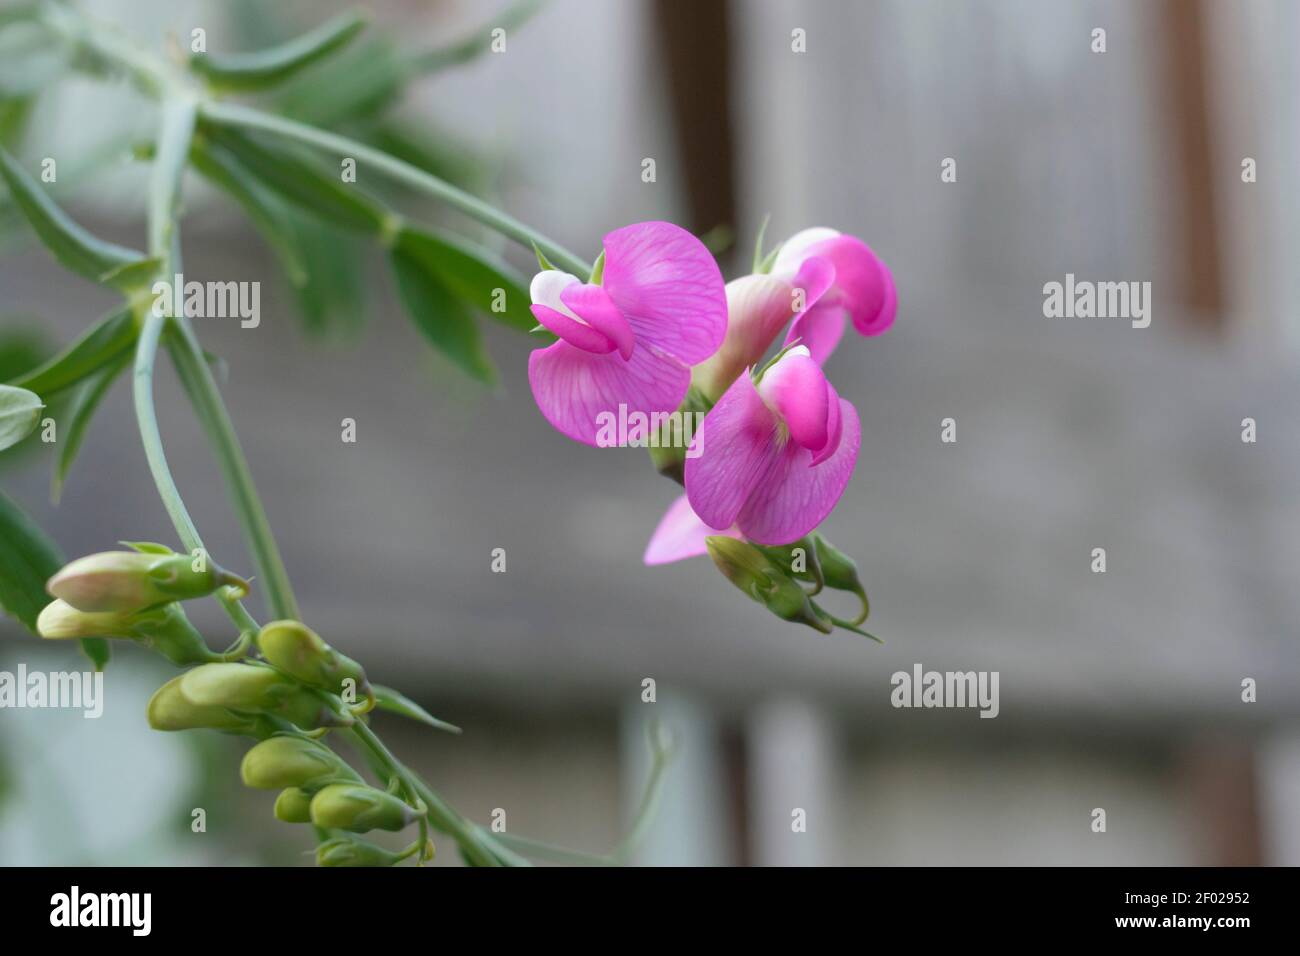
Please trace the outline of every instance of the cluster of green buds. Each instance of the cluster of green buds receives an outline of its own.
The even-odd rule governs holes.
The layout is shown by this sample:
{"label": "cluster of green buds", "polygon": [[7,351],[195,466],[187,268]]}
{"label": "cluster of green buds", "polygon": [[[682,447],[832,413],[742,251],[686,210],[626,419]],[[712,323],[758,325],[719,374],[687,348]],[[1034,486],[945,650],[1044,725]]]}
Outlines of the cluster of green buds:
{"label": "cluster of green buds", "polygon": [[240,597],[248,593],[248,582],[211,562],[201,553],[192,556],[179,554],[160,544],[140,543],[128,545],[135,550],[92,554],[69,563],[48,581],[47,590],[55,599],[42,610],[37,621],[38,634],[48,639],[78,639],[109,638],[131,640],[155,651],[180,666],[220,661],[227,658],[210,650],[199,632],[190,623],[178,602],[211,595],[225,589]]}
{"label": "cluster of green buds", "polygon": [[317,860],[323,865],[363,865],[390,864],[417,852],[423,841],[411,852],[396,854],[350,836],[373,830],[400,831],[423,817],[426,808],[408,804],[393,793],[368,786],[344,760],[317,740],[301,734],[277,734],[250,748],[241,765],[243,783],[253,788],[281,790],[274,804],[274,815],[283,822],[312,824],[326,830],[346,831],[321,845]]}
{"label": "cluster of green buds", "polygon": [[[869,602],[854,561],[836,548],[818,531],[800,540],[784,546],[762,546],[724,534],[705,538],[709,553],[718,569],[742,591],[783,620],[803,624],[828,635],[837,627],[877,640],[874,636],[861,629],[869,613]],[[850,592],[859,599],[859,614],[851,620],[840,619],[813,600],[826,589]]]}
{"label": "cluster of green buds", "polygon": [[[313,824],[325,835],[316,855],[320,865],[389,865],[414,856],[420,863],[432,857],[424,803],[393,766],[387,790],[372,787],[322,739],[330,730],[354,727],[379,700],[361,665],[335,650],[310,628],[295,620],[273,621],[254,634],[251,627],[227,654],[214,653],[186,616],[179,602],[223,593],[241,598],[248,593],[248,582],[210,562],[200,551],[193,558],[157,544],[129,544],[133,550],[95,554],[70,562],[46,583],[54,600],[38,615],[37,630],[45,638],[118,638],[132,641],[187,669],[158,688],[147,703],[148,724],[160,731],[208,729],[257,739],[240,766],[243,782],[252,788],[280,790],[273,812],[280,821]],[[392,851],[368,843],[355,835],[373,830],[398,831],[419,822],[420,838],[404,850]]]}
{"label": "cluster of green buds", "polygon": [[[241,779],[250,788],[280,790],[273,807],[276,818],[287,823],[310,823],[328,835],[316,854],[320,865],[389,865],[414,856],[421,862],[433,857],[425,820],[427,809],[413,791],[408,791],[412,804],[396,794],[406,783],[395,775],[386,791],[371,786],[321,738],[332,729],[353,727],[376,700],[362,666],[333,649],[316,633],[300,622],[282,619],[262,627],[253,643],[263,660],[206,663],[189,670],[159,687],[147,705],[150,726],[165,731],[206,728],[260,738],[241,761]],[[420,838],[403,851],[390,851],[351,836],[373,830],[398,831],[419,822]]]}

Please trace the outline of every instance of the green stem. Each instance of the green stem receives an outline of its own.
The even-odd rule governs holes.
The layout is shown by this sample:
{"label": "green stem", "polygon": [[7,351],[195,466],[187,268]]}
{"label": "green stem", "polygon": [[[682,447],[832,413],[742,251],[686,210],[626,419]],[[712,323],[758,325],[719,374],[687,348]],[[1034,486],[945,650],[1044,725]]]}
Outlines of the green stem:
{"label": "green stem", "polygon": [[527,247],[537,246],[556,265],[584,279],[591,273],[591,265],[544,235],[474,196],[410,164],[350,138],[240,105],[224,103],[204,102],[200,108],[202,116],[210,122],[266,132],[303,143],[368,165],[398,181],[445,202],[464,214]]}
{"label": "green stem", "polygon": [[361,720],[350,728],[353,735],[372,755],[375,759],[403,782],[426,806],[428,822],[436,829],[451,836],[455,840],[469,862],[481,866],[491,866],[506,863],[513,865],[527,865],[527,861],[521,859],[483,834],[478,826],[464,818],[399,761],[373,731]]}
{"label": "green stem", "polygon": [[195,336],[187,322],[177,321],[167,343],[173,362],[211,443],[232,498],[233,507],[251,551],[266,594],[270,612],[277,619],[299,619],[300,612],[281,556],[233,426],[213,376]]}
{"label": "green stem", "polygon": [[[206,549],[170,472],[157,422],[153,396],[153,377],[159,338],[166,319],[148,313],[145,318],[137,345],[133,389],[137,420],[148,464],[163,503],[182,542],[187,550]],[[258,630],[258,625],[239,601],[222,591],[216,596],[240,631]]]}

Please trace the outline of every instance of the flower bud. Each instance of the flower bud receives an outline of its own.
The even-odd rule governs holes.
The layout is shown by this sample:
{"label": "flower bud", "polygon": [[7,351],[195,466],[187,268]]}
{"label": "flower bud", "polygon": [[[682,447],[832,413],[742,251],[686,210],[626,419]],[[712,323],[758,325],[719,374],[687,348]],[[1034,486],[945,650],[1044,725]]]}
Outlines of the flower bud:
{"label": "flower bud", "polygon": [[404,857],[375,845],[349,836],[338,836],[322,843],[317,848],[316,855],[317,865],[325,867],[378,867],[391,866],[401,861]]}
{"label": "flower bud", "polygon": [[351,716],[331,706],[315,692],[294,682],[268,667],[249,663],[206,663],[181,675],[181,689],[185,697],[196,704],[278,716],[304,729],[326,726],[349,726],[353,721]]}
{"label": "flower bud", "polygon": [[312,630],[302,623],[290,619],[268,623],[262,629],[256,642],[268,662],[303,683],[337,694],[344,692],[344,681],[351,679],[355,690],[363,695],[369,692],[370,686],[361,665],[336,651]]}
{"label": "flower bud", "polygon": [[823,575],[826,585],[834,589],[852,592],[858,596],[862,603],[861,616],[853,623],[860,624],[867,619],[869,611],[869,603],[867,595],[859,577],[857,566],[853,559],[838,550],[820,533],[814,532],[812,536],[814,540]]}
{"label": "flower bud", "polygon": [[802,586],[754,545],[746,541],[720,535],[706,537],[706,545],[715,564],[730,581],[756,601],[763,604],[777,616],[788,621],[805,624],[823,633],[832,633],[833,623],[813,605]]}
{"label": "flower bud", "polygon": [[376,829],[395,831],[402,829],[418,818],[417,811],[392,794],[360,784],[332,784],[323,788],[312,798],[310,809],[312,822],[317,826],[360,832]]}
{"label": "flower bud", "polygon": [[241,777],[245,785],[261,789],[274,789],[306,786],[323,779],[347,779],[360,781],[359,777],[346,762],[328,747],[303,737],[282,735],[269,738],[251,748],[241,762]]}
{"label": "flower bud", "polygon": [[711,402],[715,402],[746,368],[756,365],[767,351],[781,330],[795,314],[795,291],[789,282],[775,276],[752,274],[734,280],[726,285],[728,323],[723,343],[714,355],[692,369],[692,384]]}
{"label": "flower bud", "polygon": [[812,537],[808,536],[790,544],[779,546],[759,546],[760,550],[787,573],[798,580],[813,583],[816,587],[812,594],[819,592],[825,584],[815,543]]}
{"label": "flower bud", "polygon": [[100,637],[130,639],[157,651],[174,663],[182,666],[219,660],[219,656],[209,649],[201,635],[189,622],[183,611],[176,604],[165,604],[133,612],[90,612],[78,610],[63,600],[55,600],[44,608],[38,618],[37,631],[42,637],[55,639]]}
{"label": "flower bud", "polygon": [[203,570],[195,570],[196,560],[174,552],[99,552],[74,560],[51,578],[47,585],[49,593],[80,610],[88,612],[134,611],[165,602],[207,596],[223,586],[234,586],[247,593],[247,582],[209,561],[202,562]]}
{"label": "flower bud", "polygon": [[283,822],[292,823],[309,823],[311,819],[310,814],[310,803],[312,795],[303,789],[296,787],[291,787],[283,790],[278,796],[274,805],[274,816]]}
{"label": "flower bud", "polygon": [[201,634],[193,627],[179,604],[169,603],[146,609],[131,615],[132,628],[144,644],[162,655],[175,664],[185,666],[219,660],[221,656],[210,650]]}
{"label": "flower bud", "polygon": [[206,728],[239,733],[256,734],[259,724],[255,717],[245,714],[237,714],[223,707],[198,705],[189,700],[182,692],[181,685],[184,675],[180,675],[162,685],[152,696],[147,705],[147,719],[153,729],[163,731],[175,731],[200,728]]}
{"label": "flower bud", "polygon": [[77,610],[65,601],[55,599],[43,609],[37,618],[37,632],[44,638],[55,639],[100,637],[136,639],[137,635],[130,625],[130,612],[88,612]]}

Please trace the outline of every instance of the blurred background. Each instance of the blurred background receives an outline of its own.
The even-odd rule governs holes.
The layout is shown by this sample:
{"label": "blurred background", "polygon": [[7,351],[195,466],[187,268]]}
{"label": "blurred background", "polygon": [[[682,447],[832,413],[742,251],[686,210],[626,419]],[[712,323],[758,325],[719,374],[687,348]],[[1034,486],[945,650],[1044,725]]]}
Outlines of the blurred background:
{"label": "blurred background", "polygon": [[[301,302],[236,207],[192,175],[186,184],[185,278],[261,281],[261,327],[200,320],[203,343],[229,363],[225,393],[308,621],[332,643],[466,733],[451,737],[380,715],[385,739],[457,807],[484,823],[502,809],[510,831],[601,854],[623,837],[648,772],[647,723],[658,718],[680,741],[661,807],[636,857],[647,864],[1300,864],[1300,563],[1297,213],[1300,124],[1295,102],[1300,6],[1280,0],[1154,0],[1148,3],[919,0],[551,0],[535,13],[469,0],[374,0],[374,42],[348,63],[359,73],[397,52],[421,64],[399,98],[352,120],[367,136],[476,191],[587,257],[612,227],[669,218],[711,238],[729,277],[746,272],[756,229],[770,213],[769,241],[821,224],[863,236],[895,271],[901,310],[888,336],[845,341],[828,367],[837,389],[861,411],[864,440],[856,475],[824,530],[859,561],[883,645],[784,625],[731,587],[705,559],[645,569],[641,550],[675,491],[638,452],[586,449],[548,428],[528,394],[528,338],[494,326],[485,331],[501,385],[485,389],[430,352],[394,302],[391,279],[372,250],[321,234],[336,264],[313,302]],[[238,786],[238,740],[149,732],[143,704],[169,672],[146,653],[120,648],[108,668],[105,717],[90,722],[74,711],[0,711],[0,863],[310,863],[311,833],[272,820],[272,796]],[[139,247],[146,167],[117,158],[152,129],[150,106],[123,87],[46,77],[0,62],[0,93],[34,103],[17,152],[30,166],[58,157],[57,198],[96,232]],[[148,475],[123,380],[102,407],[57,509],[48,502],[49,450],[29,440],[0,459],[0,482],[72,555],[111,548],[119,538],[175,541]],[[57,268],[3,202],[0,319],[7,355],[53,351],[115,303],[111,295]],[[204,26],[210,50],[252,49],[314,25],[343,4],[99,0],[95,13],[154,45]],[[159,382],[160,419],[177,480],[213,554],[236,570],[250,567],[212,460],[170,371]],[[891,673],[931,669],[999,671],[1001,715],[890,707]],[[1078,279],[1152,282],[1152,324],[1044,318],[1043,284]],[[0,624],[0,669],[81,667],[74,647],[44,645],[7,619]],[[327,115],[338,99],[309,76],[288,99],[299,116]],[[197,615],[217,645],[233,638],[215,606]],[[419,218],[464,226],[410,195],[393,195]],[[485,53],[492,28],[505,22],[506,51]],[[357,420],[357,443],[339,442],[341,419]],[[957,443],[940,443],[940,420],[956,419]],[[206,808],[207,833],[190,832],[192,808]],[[506,549],[507,573],[490,572],[493,548]],[[1107,573],[1090,570],[1095,547],[1107,549]],[[1246,417],[1257,420],[1258,442],[1240,440]],[[791,832],[793,809],[807,812],[807,833]],[[1107,832],[1092,832],[1093,808],[1106,809]],[[1244,679],[1257,681],[1258,701],[1242,702]],[[437,862],[458,862],[445,838]]]}

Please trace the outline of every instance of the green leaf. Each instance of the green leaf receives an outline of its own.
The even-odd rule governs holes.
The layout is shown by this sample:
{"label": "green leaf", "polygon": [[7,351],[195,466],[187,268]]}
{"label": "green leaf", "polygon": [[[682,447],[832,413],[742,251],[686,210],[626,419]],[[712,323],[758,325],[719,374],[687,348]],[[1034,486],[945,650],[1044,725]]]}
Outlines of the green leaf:
{"label": "green leaf", "polygon": [[111,657],[110,643],[104,638],[84,638],[79,641],[82,652],[90,660],[96,671],[103,671]]}
{"label": "green leaf", "polygon": [[66,349],[39,367],[13,380],[10,384],[31,390],[48,399],[53,394],[81,381],[132,347],[137,337],[135,322],[129,310],[121,309],[102,318]]}
{"label": "green leaf", "polygon": [[145,258],[118,267],[100,276],[98,281],[127,293],[137,292],[151,285],[154,276],[162,264],[160,258]]}
{"label": "green leaf", "polygon": [[0,606],[36,634],[36,620],[41,610],[52,600],[45,590],[45,584],[63,565],[63,558],[56,545],[11,499],[0,493]]}
{"label": "green leaf", "polygon": [[228,127],[213,127],[208,130],[213,142],[226,149],[250,172],[274,192],[315,217],[341,227],[380,236],[383,232],[390,215],[382,205],[369,197],[356,185],[343,182],[338,171],[329,171],[296,149],[279,144],[266,146]]}
{"label": "green leaf", "polygon": [[425,724],[433,728],[457,734],[462,732],[460,727],[438,719],[429,714],[422,706],[408,698],[395,689],[379,685],[372,685],[378,708],[383,710],[401,715]]}
{"label": "green leaf", "polygon": [[430,343],[471,376],[488,383],[495,382],[495,369],[483,347],[479,330],[474,317],[462,305],[458,297],[443,281],[440,274],[419,257],[400,247],[390,250],[390,261],[396,278],[399,294],[409,316]]}
{"label": "green leaf", "polygon": [[0,174],[8,185],[12,198],[45,246],[64,267],[92,281],[100,282],[104,276],[145,259],[141,253],[97,238],[71,219],[48,196],[41,186],[26,173],[4,149],[0,148]]}
{"label": "green leaf", "polygon": [[406,226],[399,232],[395,246],[408,256],[420,262],[465,304],[510,327],[527,333],[537,324],[530,308],[531,300],[526,279],[492,252],[472,242],[428,229]]}
{"label": "green leaf", "polygon": [[93,415],[113,383],[131,362],[133,356],[127,351],[90,376],[78,391],[65,416],[67,422],[59,439],[59,450],[51,483],[51,500],[58,504],[66,477],[78,453]]}
{"label": "green leaf", "polygon": [[293,286],[300,287],[307,283],[306,266],[292,230],[285,222],[284,210],[270,191],[259,185],[252,173],[224,147],[212,142],[197,142],[192,150],[191,160],[195,168],[206,178],[229,195],[239,204],[278,259]]}
{"label": "green leaf", "polygon": [[26,96],[22,97],[0,97],[0,145],[10,147],[20,141],[26,128],[35,103],[35,96]]}
{"label": "green leaf", "polygon": [[354,329],[365,321],[365,285],[362,267],[366,253],[366,247],[356,236],[308,219],[291,210],[284,223],[292,232],[305,262],[306,282],[295,290],[299,307],[308,330],[314,334],[323,334],[338,329]]}
{"label": "green leaf", "polygon": [[274,101],[274,111],[299,121],[323,128],[336,128],[349,122],[371,120],[387,111],[396,100],[410,72],[410,66],[391,41],[383,37],[368,37],[363,42],[354,46],[307,76],[290,83],[277,94]]}
{"label": "green leaf", "polygon": [[190,68],[206,77],[214,86],[229,90],[259,90],[271,87],[289,78],[306,67],[323,59],[346,45],[366,27],[369,17],[360,12],[349,12],[335,17],[313,30],[285,43],[254,53],[220,55],[202,54],[191,57]]}
{"label": "green leaf", "polygon": [[0,451],[16,444],[28,435],[37,425],[44,405],[39,396],[28,390],[8,385],[0,385]]}

